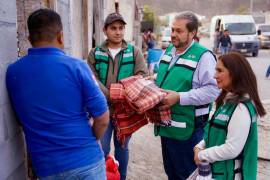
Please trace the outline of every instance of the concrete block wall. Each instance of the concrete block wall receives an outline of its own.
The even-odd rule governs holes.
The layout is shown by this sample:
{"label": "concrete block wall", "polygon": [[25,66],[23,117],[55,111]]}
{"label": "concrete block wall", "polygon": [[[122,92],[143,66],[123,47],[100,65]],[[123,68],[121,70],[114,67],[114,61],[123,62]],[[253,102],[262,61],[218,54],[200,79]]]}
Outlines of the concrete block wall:
{"label": "concrete block wall", "polygon": [[0,0],[0,40],[1,44],[0,49],[0,180],[22,180],[26,179],[26,170],[24,160],[24,143],[22,133],[18,124],[17,123],[9,101],[7,91],[5,85],[5,77],[6,71],[8,64],[9,64],[17,59],[18,52],[17,51],[17,19],[16,4],[16,0],[12,0],[6,1]]}
{"label": "concrete block wall", "polygon": [[27,19],[31,12],[41,8],[45,8],[47,4],[45,3],[48,1],[44,0],[18,0],[16,1],[17,9],[17,14],[18,38],[18,48],[19,52],[18,52],[20,57],[26,54],[27,54],[27,49],[31,46],[28,40],[27,21]]}
{"label": "concrete block wall", "polygon": [[[30,46],[28,39],[27,23],[27,19],[30,13],[40,8],[46,8],[50,7],[60,14],[62,21],[63,25],[64,39],[65,46],[64,47],[64,51],[68,54],[79,58],[83,57],[84,38],[91,39],[89,42],[92,43],[92,28],[87,27],[89,37],[84,37],[83,32],[83,24],[84,19],[82,19],[82,0],[17,0],[18,30],[18,38],[19,56],[23,56],[23,55],[27,54],[27,50]],[[89,22],[92,26],[92,13],[93,9],[92,8],[93,4],[92,0],[88,0],[87,4],[89,8],[87,16],[88,16]],[[88,47],[90,45],[86,44]]]}

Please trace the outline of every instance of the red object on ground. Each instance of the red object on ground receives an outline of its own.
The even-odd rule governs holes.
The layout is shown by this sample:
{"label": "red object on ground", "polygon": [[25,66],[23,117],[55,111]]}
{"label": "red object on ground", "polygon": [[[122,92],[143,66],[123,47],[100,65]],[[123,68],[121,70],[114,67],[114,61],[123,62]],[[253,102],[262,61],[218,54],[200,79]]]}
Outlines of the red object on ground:
{"label": "red object on ground", "polygon": [[112,157],[114,156],[108,155],[106,159],[106,172],[107,180],[120,180],[120,174],[118,170],[119,164],[117,160],[114,159],[116,158]]}

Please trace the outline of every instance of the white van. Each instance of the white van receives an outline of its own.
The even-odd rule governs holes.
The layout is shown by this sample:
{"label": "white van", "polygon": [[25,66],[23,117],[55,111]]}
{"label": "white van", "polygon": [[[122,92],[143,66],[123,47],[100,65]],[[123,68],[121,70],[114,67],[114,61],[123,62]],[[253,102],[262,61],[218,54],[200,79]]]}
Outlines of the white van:
{"label": "white van", "polygon": [[218,28],[220,32],[222,32],[226,29],[230,30],[229,31],[232,44],[232,51],[237,51],[243,53],[251,53],[254,57],[258,55],[259,47],[259,42],[253,17],[250,15],[217,15],[219,16],[215,16],[211,19],[210,32],[210,40],[214,45],[214,37],[215,29],[217,29]]}

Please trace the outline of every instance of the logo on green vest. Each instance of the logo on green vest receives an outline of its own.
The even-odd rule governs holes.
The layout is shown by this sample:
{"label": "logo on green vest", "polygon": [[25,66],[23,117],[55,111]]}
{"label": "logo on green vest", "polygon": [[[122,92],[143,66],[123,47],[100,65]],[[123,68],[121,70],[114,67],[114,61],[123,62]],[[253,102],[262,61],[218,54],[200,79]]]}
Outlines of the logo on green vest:
{"label": "logo on green vest", "polygon": [[196,55],[189,55],[188,58],[193,59],[197,58],[196,57]]}

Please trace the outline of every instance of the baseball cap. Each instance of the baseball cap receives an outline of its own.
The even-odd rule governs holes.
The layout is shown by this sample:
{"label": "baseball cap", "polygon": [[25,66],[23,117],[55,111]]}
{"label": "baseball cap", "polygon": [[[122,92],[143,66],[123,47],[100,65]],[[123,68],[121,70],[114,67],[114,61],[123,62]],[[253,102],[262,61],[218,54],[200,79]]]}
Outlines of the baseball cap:
{"label": "baseball cap", "polygon": [[125,25],[126,23],[123,18],[121,14],[115,12],[110,14],[106,17],[105,22],[105,24],[103,25],[107,26],[111,24],[116,21],[120,21],[124,23]]}

